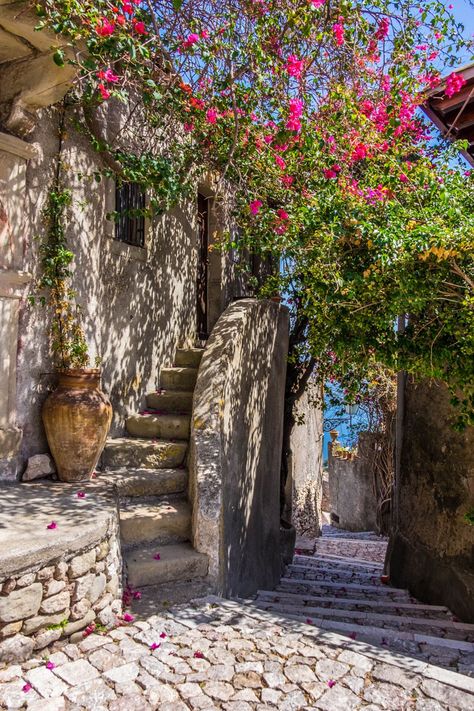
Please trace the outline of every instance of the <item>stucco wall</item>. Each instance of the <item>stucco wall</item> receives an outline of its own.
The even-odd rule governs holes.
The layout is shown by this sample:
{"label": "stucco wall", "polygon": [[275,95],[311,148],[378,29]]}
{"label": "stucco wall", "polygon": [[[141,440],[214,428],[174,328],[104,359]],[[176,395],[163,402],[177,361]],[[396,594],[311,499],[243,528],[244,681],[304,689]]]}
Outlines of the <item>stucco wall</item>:
{"label": "stucco wall", "polygon": [[401,445],[400,468],[396,510],[394,516],[394,532],[388,554],[390,576],[395,584],[408,587],[415,596],[424,601],[436,604],[446,604],[459,618],[474,623],[474,528],[463,520],[467,511],[474,508],[474,427],[459,433],[452,429],[454,414],[449,402],[449,393],[443,385],[426,383],[416,384],[408,382],[405,387],[405,405],[402,415],[403,435]]}
{"label": "stucco wall", "polygon": [[292,522],[300,536],[313,537],[320,535],[321,523],[322,477],[322,456],[323,422],[322,410],[318,404],[316,387],[311,384],[297,404],[297,422],[292,431],[290,443],[291,451],[289,459],[289,474],[287,484],[286,501],[287,507],[286,518],[290,517]]}
{"label": "stucco wall", "polygon": [[[376,518],[377,504],[373,483],[372,473],[367,458],[363,456],[357,456],[353,459],[347,460],[333,454],[334,444],[328,443],[328,470],[331,522],[334,526],[351,531],[360,531],[377,530],[377,522]],[[362,453],[370,451],[370,433],[360,433],[359,438],[359,448]]]}
{"label": "stucco wall", "polygon": [[206,553],[210,559],[210,577],[216,591],[224,594],[249,595],[259,587],[273,586],[278,580],[280,571],[279,532],[279,491],[284,392],[288,338],[288,314],[286,309],[273,302],[246,299],[231,304],[219,319],[210,337],[200,366],[194,398],[190,461],[190,497],[193,504],[193,542],[196,549]]}
{"label": "stucco wall", "polygon": [[[72,286],[76,291],[93,365],[96,355],[102,359],[103,389],[109,394],[114,410],[111,436],[122,434],[125,417],[143,404],[145,393],[158,387],[160,367],[172,366],[177,345],[192,345],[196,336],[196,275],[198,242],[197,221],[197,183],[196,196],[171,211],[148,222],[146,232],[146,248],[142,249],[123,244],[114,239],[114,223],[106,219],[106,214],[115,209],[115,185],[106,178],[97,183],[92,174],[101,167],[100,160],[91,150],[88,139],[73,129],[73,109],[67,109],[63,153],[62,187],[72,189],[72,204],[67,213],[67,241],[74,255]],[[48,340],[48,313],[39,306],[31,307],[23,297],[19,303],[16,410],[12,424],[23,430],[22,443],[15,457],[11,457],[0,466],[0,478],[12,479],[21,473],[27,456],[47,450],[40,414],[42,404],[54,381],[52,360]],[[9,182],[4,180],[2,202],[9,217],[9,239],[21,250],[20,269],[32,275],[31,292],[40,273],[39,248],[44,231],[42,215],[54,176],[58,146],[59,108],[52,107],[39,112],[35,129],[27,141],[37,148],[38,157],[28,161],[23,171],[21,185],[11,185],[15,195],[9,193]],[[215,311],[220,312],[231,298],[233,273],[228,256],[221,255],[212,264],[212,305]],[[222,204],[213,215],[211,241],[219,237],[220,231],[231,228],[229,210]],[[208,194],[212,193],[212,185],[208,184]]]}

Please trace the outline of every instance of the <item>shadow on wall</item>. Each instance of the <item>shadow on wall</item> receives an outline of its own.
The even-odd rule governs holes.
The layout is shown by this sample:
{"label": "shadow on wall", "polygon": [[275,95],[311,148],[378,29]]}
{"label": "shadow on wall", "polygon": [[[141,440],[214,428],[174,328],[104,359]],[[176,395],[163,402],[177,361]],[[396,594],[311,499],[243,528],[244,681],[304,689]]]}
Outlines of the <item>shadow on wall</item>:
{"label": "shadow on wall", "polygon": [[[63,148],[63,186],[72,190],[73,203],[67,217],[67,238],[74,255],[72,286],[77,292],[77,303],[82,307],[85,335],[90,346],[92,366],[97,355],[102,359],[103,387],[110,397],[115,412],[111,433],[116,436],[122,433],[125,416],[141,406],[145,392],[156,389],[159,381],[159,368],[173,364],[176,345],[192,345],[195,335],[195,289],[197,256],[196,207],[193,200],[158,218],[148,225],[145,249],[129,246],[114,239],[114,223],[106,220],[106,214],[114,208],[114,183],[108,180],[96,181],[89,176],[98,169],[97,156],[91,150],[86,138],[75,133],[69,113],[66,123],[67,133]],[[40,415],[41,406],[54,381],[52,362],[47,335],[49,327],[47,312],[42,308],[23,305],[20,323],[18,366],[18,423],[24,428],[22,458],[47,449]],[[28,165],[24,217],[26,240],[24,269],[39,277],[39,237],[45,233],[42,214],[53,180],[58,144],[58,109],[43,110],[32,138],[42,149],[42,158]],[[79,180],[79,174],[89,177]]]}
{"label": "shadow on wall", "polygon": [[210,575],[217,590],[226,595],[249,595],[259,587],[272,586],[278,581],[280,572],[279,529],[279,490],[283,405],[288,339],[288,315],[285,309],[272,302],[247,299],[231,305],[218,321],[209,341],[201,363],[194,399],[190,462],[190,494],[193,501],[193,531],[195,547],[210,556]]}

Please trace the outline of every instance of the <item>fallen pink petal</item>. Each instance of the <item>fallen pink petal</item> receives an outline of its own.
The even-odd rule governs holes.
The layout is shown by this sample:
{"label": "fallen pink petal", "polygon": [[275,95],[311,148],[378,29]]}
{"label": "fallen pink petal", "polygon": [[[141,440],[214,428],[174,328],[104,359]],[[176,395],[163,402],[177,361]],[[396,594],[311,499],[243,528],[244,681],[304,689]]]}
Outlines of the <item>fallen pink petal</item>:
{"label": "fallen pink petal", "polygon": [[32,685],[30,683],[26,683],[22,688],[22,691],[26,693],[30,691],[32,689]]}
{"label": "fallen pink petal", "polygon": [[193,657],[199,659],[203,659],[204,657],[203,653],[200,651],[195,651]]}
{"label": "fallen pink petal", "polygon": [[160,560],[161,559],[161,555],[158,553],[157,553],[152,557],[156,560]]}
{"label": "fallen pink petal", "polygon": [[330,688],[333,688],[335,686],[336,682],[335,680],[331,679],[327,682],[327,686]]}
{"label": "fallen pink petal", "polygon": [[129,613],[125,613],[122,617],[123,621],[128,623],[129,622],[133,622],[135,618],[134,616]]}
{"label": "fallen pink petal", "polygon": [[81,499],[82,499],[86,497],[86,493],[83,491],[78,491],[77,493],[77,497]]}
{"label": "fallen pink petal", "polygon": [[150,648],[152,651],[157,649],[161,647],[161,644],[155,642],[150,645]]}
{"label": "fallen pink petal", "polygon": [[53,662],[49,661],[48,661],[45,666],[46,666],[46,669],[51,670],[53,670],[56,666]]}
{"label": "fallen pink petal", "polygon": [[163,639],[167,637],[166,633],[164,632],[163,631],[160,635],[160,639],[161,638]]}
{"label": "fallen pink petal", "polygon": [[49,524],[48,524],[46,528],[49,530],[53,530],[57,528],[57,523],[54,521],[53,521]]}

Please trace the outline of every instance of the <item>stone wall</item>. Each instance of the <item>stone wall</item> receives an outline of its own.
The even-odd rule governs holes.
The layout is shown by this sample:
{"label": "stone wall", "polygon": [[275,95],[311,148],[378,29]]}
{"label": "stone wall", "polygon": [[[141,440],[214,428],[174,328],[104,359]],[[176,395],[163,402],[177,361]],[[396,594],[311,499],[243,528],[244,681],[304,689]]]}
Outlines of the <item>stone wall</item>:
{"label": "stone wall", "polygon": [[[76,292],[92,363],[99,356],[103,372],[102,387],[110,397],[114,411],[111,436],[121,436],[126,417],[143,406],[145,394],[158,388],[160,368],[173,365],[176,347],[194,345],[196,334],[196,280],[198,252],[197,203],[192,199],[147,223],[145,248],[134,247],[115,240],[115,224],[105,216],[115,209],[115,186],[112,180],[97,182],[91,177],[101,166],[85,138],[74,130],[72,108],[66,116],[66,136],[62,149],[63,169],[62,186],[72,191],[72,204],[66,215],[68,243],[74,254],[72,287]],[[57,159],[59,108],[39,111],[38,121],[27,142],[19,141],[8,149],[23,155],[8,154],[0,141],[0,234],[6,243],[15,246],[15,274],[7,279],[0,268],[0,296],[2,348],[10,349],[0,369],[0,479],[14,479],[20,475],[29,456],[48,451],[40,414],[42,404],[55,382],[48,338],[49,313],[39,305],[29,306],[26,296],[35,292],[35,280],[40,276],[39,249],[44,232],[42,215],[52,183]],[[210,267],[212,317],[221,312],[232,297],[234,272],[229,255],[218,254]],[[223,229],[231,229],[229,212],[225,207],[214,212],[211,239],[218,239]],[[211,177],[207,189],[212,192]]]}
{"label": "stone wall", "polygon": [[203,356],[195,389],[189,465],[190,479],[190,496],[193,506],[193,543],[195,548],[209,556],[211,582],[217,591],[226,595],[249,595],[261,587],[273,587],[279,579],[280,571],[279,530],[280,466],[282,438],[284,392],[288,341],[288,314],[286,309],[273,302],[248,299],[233,303],[219,319],[212,333]]}
{"label": "stone wall", "polygon": [[63,555],[49,559],[45,557],[33,565],[15,566],[14,570],[7,572],[3,563],[0,575],[0,662],[9,662],[30,658],[35,650],[40,650],[60,638],[76,641],[82,638],[85,628],[92,624],[112,627],[121,611],[121,559],[117,525],[108,534],[83,549],[72,551],[65,550]]}
{"label": "stone wall", "polygon": [[474,527],[464,520],[465,513],[474,509],[474,427],[459,433],[452,428],[455,418],[447,389],[442,384],[416,383],[408,381],[402,389],[405,403],[400,412],[401,443],[394,500],[393,532],[387,558],[391,580],[396,585],[409,588],[416,597],[428,603],[446,605],[460,618],[467,622],[474,622]]}
{"label": "stone wall", "polygon": [[298,403],[297,410],[297,422],[292,431],[290,444],[291,450],[288,465],[288,475],[286,491],[286,510],[284,517],[291,521],[295,527],[298,535],[312,538],[320,535],[321,525],[322,477],[323,473],[322,467],[323,416],[322,411],[317,399],[316,387],[311,383]]}
{"label": "stone wall", "polygon": [[[377,521],[376,517],[377,505],[372,474],[366,457],[353,455],[351,459],[346,459],[337,453],[337,447],[332,443],[328,444],[328,473],[331,522],[334,526],[351,531],[360,531],[377,530]],[[362,432],[359,436],[359,448],[364,451],[369,450],[370,435]]]}

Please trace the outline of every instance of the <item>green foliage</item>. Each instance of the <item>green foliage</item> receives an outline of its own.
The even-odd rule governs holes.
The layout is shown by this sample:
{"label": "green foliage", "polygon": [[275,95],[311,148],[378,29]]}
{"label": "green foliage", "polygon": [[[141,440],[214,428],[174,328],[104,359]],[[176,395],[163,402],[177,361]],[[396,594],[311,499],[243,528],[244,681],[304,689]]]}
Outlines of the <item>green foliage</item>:
{"label": "green foliage", "polygon": [[[80,323],[80,312],[75,302],[75,292],[68,286],[71,275],[70,268],[74,255],[67,245],[64,228],[64,212],[71,203],[71,192],[54,187],[50,192],[44,212],[44,219],[47,231],[45,239],[40,248],[42,273],[37,285],[39,291],[45,290],[49,296],[40,295],[38,299],[41,305],[49,307],[51,314],[51,327],[50,334],[51,346],[57,367],[61,369],[80,368],[87,367],[89,360],[87,344]],[[30,303],[34,304],[36,300],[34,296],[30,298]]]}
{"label": "green foliage", "polygon": [[465,522],[469,525],[474,526],[474,508],[468,511],[464,516],[464,518]]}

